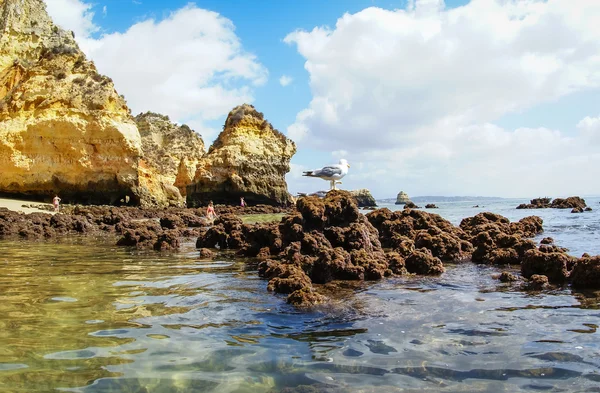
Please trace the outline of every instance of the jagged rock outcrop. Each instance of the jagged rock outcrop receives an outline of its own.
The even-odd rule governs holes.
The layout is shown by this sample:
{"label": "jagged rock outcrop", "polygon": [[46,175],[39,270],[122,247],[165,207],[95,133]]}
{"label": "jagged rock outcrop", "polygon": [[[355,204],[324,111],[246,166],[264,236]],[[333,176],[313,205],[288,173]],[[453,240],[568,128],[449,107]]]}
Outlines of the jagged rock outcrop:
{"label": "jagged rock outcrop", "polygon": [[210,200],[220,204],[239,204],[239,199],[243,196],[248,204],[290,205],[293,199],[287,190],[285,175],[290,169],[289,163],[296,150],[295,143],[274,128],[252,105],[244,104],[233,109],[228,116],[222,132],[210,148],[207,155],[200,161],[192,184],[187,187],[187,206],[199,206],[207,204]]}
{"label": "jagged rock outcrop", "polygon": [[372,195],[368,189],[359,189],[357,190],[351,191],[351,195],[353,196],[357,203],[359,207],[373,207],[377,206],[376,200]]}
{"label": "jagged rock outcrop", "polygon": [[538,198],[530,200],[530,204],[521,204],[517,206],[517,209],[536,209],[547,208],[568,209],[572,209],[577,210],[575,212],[583,212],[587,206],[585,200],[577,196],[574,196],[566,198],[557,198],[551,201],[551,198],[546,197],[544,198]]}
{"label": "jagged rock outcrop", "polygon": [[396,202],[395,203],[396,205],[405,204],[409,202],[410,202],[409,196],[404,191],[400,191],[400,192],[397,196]]}
{"label": "jagged rock outcrop", "polygon": [[142,194],[138,182],[138,164],[141,143],[139,133],[123,97],[118,95],[110,78],[100,75],[92,62],[88,61],[78,47],[71,32],[65,31],[53,24],[42,0],[0,0],[0,167],[0,193],[18,196],[50,197],[55,193],[60,193],[63,202],[114,203],[127,195],[133,204],[139,203]]}
{"label": "jagged rock outcrop", "polygon": [[204,143],[200,135],[193,131],[186,125],[179,126],[171,122],[168,116],[147,112],[135,117],[141,138],[143,155],[140,165],[140,183],[148,189],[152,205],[184,205],[186,188],[191,182],[198,163],[205,154]]}

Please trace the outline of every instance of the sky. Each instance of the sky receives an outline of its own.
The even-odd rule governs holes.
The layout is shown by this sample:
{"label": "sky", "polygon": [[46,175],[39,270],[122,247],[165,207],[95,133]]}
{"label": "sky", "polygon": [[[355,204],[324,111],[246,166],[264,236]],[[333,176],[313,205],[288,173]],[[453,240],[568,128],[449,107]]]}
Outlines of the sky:
{"label": "sky", "polygon": [[297,143],[298,152],[293,158],[287,180],[291,194],[327,189],[329,182],[300,176],[303,170],[318,168],[346,158],[352,166],[340,189],[368,188],[376,198],[392,198],[401,190],[411,195],[464,195],[518,197],[600,195],[600,0],[398,0],[290,1],[268,0],[251,3],[221,0],[196,1],[122,0],[46,0],[48,12],[59,26],[74,31],[82,50],[95,62],[100,72],[111,77],[135,114],[149,110],[167,115],[176,123],[187,124],[202,135],[207,146],[216,138],[230,109],[244,102],[252,104],[277,128]]}

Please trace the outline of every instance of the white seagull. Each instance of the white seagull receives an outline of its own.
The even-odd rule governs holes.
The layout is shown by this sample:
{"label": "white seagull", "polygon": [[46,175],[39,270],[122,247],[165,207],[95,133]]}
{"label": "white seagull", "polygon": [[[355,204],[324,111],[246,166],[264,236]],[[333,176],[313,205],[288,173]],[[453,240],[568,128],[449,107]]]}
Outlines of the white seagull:
{"label": "white seagull", "polygon": [[330,190],[336,190],[336,184],[342,184],[338,181],[347,175],[350,166],[345,159],[340,159],[339,164],[331,165],[323,167],[323,168],[310,171],[303,172],[303,176],[313,177],[317,177],[326,180],[330,181]]}

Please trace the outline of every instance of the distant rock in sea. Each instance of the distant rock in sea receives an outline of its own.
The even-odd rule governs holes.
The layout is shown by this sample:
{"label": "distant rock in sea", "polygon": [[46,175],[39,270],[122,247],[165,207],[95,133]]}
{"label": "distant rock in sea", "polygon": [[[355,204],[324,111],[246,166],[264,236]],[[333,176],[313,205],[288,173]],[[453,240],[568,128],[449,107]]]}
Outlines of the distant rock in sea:
{"label": "distant rock in sea", "polygon": [[187,188],[187,206],[198,206],[205,205],[211,200],[216,204],[239,204],[239,199],[243,196],[248,204],[288,205],[292,204],[292,196],[288,193],[285,175],[290,169],[290,160],[296,151],[295,143],[277,130],[251,105],[245,104],[235,108],[229,113],[223,130],[204,157],[199,162],[193,181]]}
{"label": "distant rock in sea", "polygon": [[0,193],[6,195],[48,198],[59,192],[64,202],[113,203],[127,194],[135,204],[139,202],[138,161],[141,154],[141,142],[137,128],[123,97],[116,92],[111,79],[98,73],[93,63],[87,60],[75,41],[73,33],[55,26],[46,11],[44,2],[40,0],[2,0],[0,4],[0,146]]}
{"label": "distant rock in sea", "polygon": [[439,208],[434,204],[426,204],[425,207],[427,209],[434,209]]}
{"label": "distant rock in sea", "polygon": [[359,189],[350,192],[356,201],[359,207],[376,207],[377,205],[376,201],[368,189]]}
{"label": "distant rock in sea", "polygon": [[410,202],[409,196],[403,191],[400,191],[400,192],[397,196],[395,204],[398,205],[405,204],[409,202]]}
{"label": "distant rock in sea", "polygon": [[577,196],[574,196],[566,198],[557,198],[551,201],[551,198],[548,197],[532,199],[529,204],[520,204],[516,209],[536,209],[547,208],[568,209],[572,209],[572,212],[583,212],[587,206],[585,200]]}

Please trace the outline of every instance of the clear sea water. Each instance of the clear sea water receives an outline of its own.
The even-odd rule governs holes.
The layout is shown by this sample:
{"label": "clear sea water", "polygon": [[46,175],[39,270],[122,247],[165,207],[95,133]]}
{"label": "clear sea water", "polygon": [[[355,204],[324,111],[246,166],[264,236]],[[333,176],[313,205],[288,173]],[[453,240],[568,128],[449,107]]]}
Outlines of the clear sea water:
{"label": "clear sea water", "polygon": [[[303,312],[285,304],[284,297],[266,292],[266,282],[257,276],[255,264],[223,257],[213,261],[201,260],[191,241],[179,252],[167,255],[113,247],[114,239],[70,238],[52,242],[0,241],[0,392],[277,392],[284,388],[311,385],[321,392],[600,392],[600,342],[597,329],[600,324],[600,292],[576,292],[567,287],[531,293],[500,283],[492,277],[499,269],[467,263],[450,267],[442,277],[404,277],[369,283],[345,283],[324,288],[333,298],[329,305]],[[514,210],[519,201],[439,203],[436,212],[456,223],[483,210],[497,212],[515,220],[534,213],[543,217],[546,233],[577,256],[584,252],[600,255],[598,198],[585,198],[595,211],[576,215],[564,210]]]}

